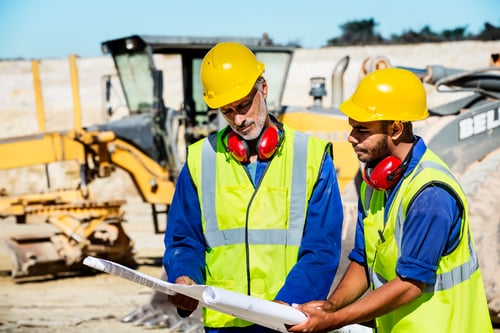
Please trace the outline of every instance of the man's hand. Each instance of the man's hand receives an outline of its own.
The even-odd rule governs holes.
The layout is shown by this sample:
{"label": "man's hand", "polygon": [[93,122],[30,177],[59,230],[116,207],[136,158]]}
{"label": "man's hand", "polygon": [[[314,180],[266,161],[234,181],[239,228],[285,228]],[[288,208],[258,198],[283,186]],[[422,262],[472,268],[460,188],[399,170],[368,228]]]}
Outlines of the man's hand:
{"label": "man's hand", "polygon": [[304,322],[288,328],[289,332],[328,332],[333,328],[330,324],[330,318],[329,318],[336,309],[332,303],[328,301],[312,301],[307,303],[299,305],[295,304],[292,306],[306,314],[307,318]]}
{"label": "man's hand", "polygon": [[302,305],[305,308],[313,308],[317,310],[321,310],[325,312],[333,312],[337,310],[333,303],[327,300],[325,301],[321,300],[323,301],[311,301]]}
{"label": "man's hand", "polygon": [[[176,294],[168,296],[171,303],[178,308],[178,312],[181,317],[186,317],[190,315],[197,307],[199,302],[197,300],[182,294],[176,293]],[[190,278],[186,276],[181,276],[176,279],[175,283],[185,285],[195,285],[196,283]]]}

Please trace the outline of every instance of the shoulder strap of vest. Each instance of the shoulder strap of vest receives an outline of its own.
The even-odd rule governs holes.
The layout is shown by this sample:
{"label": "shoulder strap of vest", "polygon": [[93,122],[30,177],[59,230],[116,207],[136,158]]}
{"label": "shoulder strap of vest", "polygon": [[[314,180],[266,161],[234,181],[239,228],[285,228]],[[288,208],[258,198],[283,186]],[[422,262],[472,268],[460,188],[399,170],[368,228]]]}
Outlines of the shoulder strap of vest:
{"label": "shoulder strap of vest", "polygon": [[[454,197],[461,210],[463,215],[465,207],[465,203],[460,195],[457,191],[458,182],[450,170],[442,164],[432,160],[426,160],[421,162],[413,173],[410,181],[409,182],[409,186],[416,186],[417,189],[414,194],[410,196],[405,197],[409,199],[405,204],[405,215],[406,213],[406,208],[410,206],[416,197],[426,188],[430,186],[438,186],[444,189]],[[427,168],[432,169],[436,176],[432,179],[420,179],[416,177],[422,172]],[[452,186],[452,182],[457,186]]]}

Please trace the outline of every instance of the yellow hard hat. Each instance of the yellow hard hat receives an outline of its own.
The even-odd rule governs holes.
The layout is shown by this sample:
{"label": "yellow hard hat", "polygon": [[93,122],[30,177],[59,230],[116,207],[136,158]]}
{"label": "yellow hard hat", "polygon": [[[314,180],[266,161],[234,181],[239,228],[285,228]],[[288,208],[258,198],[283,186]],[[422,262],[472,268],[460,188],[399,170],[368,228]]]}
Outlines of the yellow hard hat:
{"label": "yellow hard hat", "polygon": [[352,96],[340,105],[341,111],[354,120],[361,122],[366,122],[384,120],[414,121],[424,119],[428,117],[426,94],[424,87],[419,78],[413,73],[407,70],[399,68],[386,68],[373,71],[361,80]]}
{"label": "yellow hard hat", "polygon": [[244,45],[233,42],[223,42],[215,45],[205,56],[201,64],[200,73],[201,82],[203,87],[203,96],[204,100],[210,108],[216,109],[229,104],[243,98],[249,94],[258,78],[263,72],[265,68],[264,64],[258,61],[254,53]]}

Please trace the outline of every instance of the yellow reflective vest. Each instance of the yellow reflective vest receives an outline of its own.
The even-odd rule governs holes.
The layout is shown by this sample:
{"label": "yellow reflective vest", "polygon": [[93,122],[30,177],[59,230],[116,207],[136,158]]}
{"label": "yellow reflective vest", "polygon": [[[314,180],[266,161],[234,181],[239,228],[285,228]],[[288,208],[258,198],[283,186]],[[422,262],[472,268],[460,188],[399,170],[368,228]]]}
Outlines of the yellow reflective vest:
{"label": "yellow reflective vest", "polygon": [[[403,229],[408,207],[412,200],[423,188],[431,183],[443,186],[453,193],[462,206],[462,223],[459,243],[453,251],[439,260],[435,285],[428,285],[421,296],[407,304],[391,312],[376,319],[377,333],[392,332],[430,332],[449,333],[492,332],[492,330],[483,283],[473,239],[471,233],[468,218],[468,205],[466,197],[458,182],[443,161],[431,151],[427,149],[416,167],[402,182],[389,209],[387,219],[384,224],[384,192],[375,190],[363,183],[361,190],[361,201],[367,215],[364,221],[364,228],[366,252],[366,261],[372,290],[376,289],[396,277],[396,266],[400,253]],[[383,231],[381,237],[378,230]]]}
{"label": "yellow reflective vest", "polygon": [[[189,147],[188,158],[191,175],[197,189],[201,210],[203,231],[207,243],[206,258],[206,284],[272,301],[283,285],[288,274],[297,261],[307,212],[307,206],[319,174],[326,151],[332,154],[330,143],[291,129],[285,125],[283,140],[268,165],[264,175],[259,183],[254,186],[245,168],[228,154],[222,141],[222,131]],[[204,325],[208,327],[244,327],[253,324],[244,320],[209,309],[203,308]]]}

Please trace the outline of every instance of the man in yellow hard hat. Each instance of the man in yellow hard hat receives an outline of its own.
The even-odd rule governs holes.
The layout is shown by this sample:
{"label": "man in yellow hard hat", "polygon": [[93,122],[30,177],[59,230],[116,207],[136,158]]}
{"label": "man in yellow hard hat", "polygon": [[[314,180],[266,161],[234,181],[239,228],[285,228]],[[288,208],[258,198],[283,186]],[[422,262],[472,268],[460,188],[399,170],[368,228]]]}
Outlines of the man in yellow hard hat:
{"label": "man in yellow hard hat", "polygon": [[466,197],[458,182],[443,161],[428,148],[422,139],[413,133],[412,122],[428,117],[425,89],[417,76],[409,71],[397,68],[375,70],[363,78],[351,98],[339,106],[347,116],[352,127],[349,139],[360,161],[365,163],[361,188],[355,245],[349,256],[351,263],[341,281],[327,301],[314,301],[297,307],[308,315],[307,321],[289,329],[293,332],[324,332],[350,324],[375,321],[376,332],[438,332],[443,333],[492,332],[483,283],[469,223]]}
{"label": "man in yellow hard hat", "polygon": [[[217,133],[191,145],[188,149],[187,161],[180,173],[169,214],[165,238],[166,249],[163,262],[169,282],[184,284],[206,284],[265,299],[291,304],[327,297],[339,263],[343,212],[330,143],[294,130],[281,123],[269,114],[266,102],[269,87],[263,75],[265,67],[245,45],[225,41],[214,46],[203,59],[200,70],[205,102],[211,109],[218,109],[229,125]],[[267,332],[271,330],[211,309],[203,309],[203,321],[206,332]],[[191,311],[196,308],[197,302],[178,293],[170,299],[180,310]]]}

